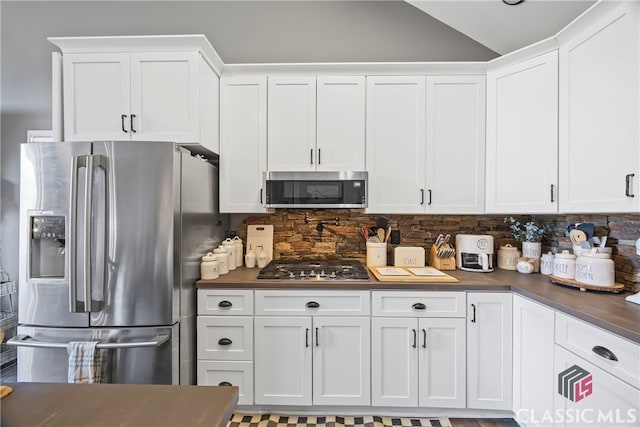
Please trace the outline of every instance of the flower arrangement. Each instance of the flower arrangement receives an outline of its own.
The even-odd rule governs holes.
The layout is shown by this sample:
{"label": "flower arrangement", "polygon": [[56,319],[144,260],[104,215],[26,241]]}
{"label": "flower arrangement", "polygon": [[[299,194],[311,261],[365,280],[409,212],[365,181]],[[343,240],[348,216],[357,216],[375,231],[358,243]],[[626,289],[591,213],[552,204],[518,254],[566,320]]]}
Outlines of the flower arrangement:
{"label": "flower arrangement", "polygon": [[545,234],[550,231],[550,227],[544,224],[539,226],[532,221],[527,222],[523,224],[518,220],[513,217],[505,217],[504,222],[508,224],[514,238],[520,242],[541,242]]}

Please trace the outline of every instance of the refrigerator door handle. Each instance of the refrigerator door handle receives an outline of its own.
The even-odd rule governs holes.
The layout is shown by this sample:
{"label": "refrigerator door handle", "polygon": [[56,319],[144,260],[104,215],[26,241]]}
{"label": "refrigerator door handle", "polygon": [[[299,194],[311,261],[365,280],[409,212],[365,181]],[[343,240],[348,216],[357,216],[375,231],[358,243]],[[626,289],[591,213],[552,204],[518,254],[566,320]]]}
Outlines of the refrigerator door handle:
{"label": "refrigerator door handle", "polygon": [[[152,340],[146,341],[119,342],[115,343],[98,343],[96,348],[101,349],[120,349],[146,347],[159,347],[170,339],[170,335],[156,335]],[[65,342],[48,342],[35,340],[31,337],[27,335],[18,335],[7,340],[6,344],[21,347],[46,348],[55,348],[66,349],[68,344]]]}
{"label": "refrigerator door handle", "polygon": [[78,174],[81,167],[86,167],[87,163],[87,155],[81,156],[73,156],[71,160],[70,198],[69,227],[69,308],[70,312],[76,313],[84,310],[78,310],[77,291],[77,249],[78,223],[77,219],[78,199]]}
{"label": "refrigerator door handle", "polygon": [[[94,185],[93,176],[94,169],[100,168],[104,170],[105,176],[104,184],[105,190],[103,195],[105,198],[105,212],[108,212],[107,201],[108,187],[108,179],[107,160],[105,156],[101,155],[88,155],[86,167],[87,171],[86,175],[84,217],[85,230],[84,233],[85,236],[83,249],[85,262],[83,268],[85,291],[85,298],[84,307],[86,312],[100,311],[99,307],[94,307],[92,300],[91,250],[94,237],[92,233],[92,219],[94,218],[93,207],[93,189]],[[106,274],[106,256],[101,264]],[[105,224],[109,223],[105,219]]]}

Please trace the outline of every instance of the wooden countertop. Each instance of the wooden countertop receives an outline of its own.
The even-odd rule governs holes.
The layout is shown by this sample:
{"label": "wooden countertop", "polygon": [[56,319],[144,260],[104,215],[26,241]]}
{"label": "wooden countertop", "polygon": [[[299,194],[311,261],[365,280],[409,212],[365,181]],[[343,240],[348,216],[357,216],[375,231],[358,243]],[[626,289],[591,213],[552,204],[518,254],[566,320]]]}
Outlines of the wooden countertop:
{"label": "wooden countertop", "polygon": [[217,426],[224,427],[230,418],[238,400],[238,387],[198,386],[102,384],[30,383],[4,383],[13,388],[13,392],[1,400],[0,424],[7,427],[24,426],[62,426],[66,427],[79,426],[87,427],[100,426]]}
{"label": "wooden countertop", "polygon": [[497,269],[490,273],[477,273],[458,270],[445,272],[459,280],[459,283],[430,283],[388,282],[378,281],[371,273],[368,281],[333,281],[324,280],[307,281],[297,280],[285,281],[257,279],[258,268],[248,269],[243,267],[232,271],[214,280],[200,280],[195,284],[199,289],[212,288],[276,289],[333,289],[356,290],[456,290],[511,291],[532,299],[633,341],[640,344],[640,305],[624,300],[631,292],[625,291],[618,294],[605,292],[581,291],[577,289],[554,284],[546,276],[539,274],[521,274],[517,272]]}

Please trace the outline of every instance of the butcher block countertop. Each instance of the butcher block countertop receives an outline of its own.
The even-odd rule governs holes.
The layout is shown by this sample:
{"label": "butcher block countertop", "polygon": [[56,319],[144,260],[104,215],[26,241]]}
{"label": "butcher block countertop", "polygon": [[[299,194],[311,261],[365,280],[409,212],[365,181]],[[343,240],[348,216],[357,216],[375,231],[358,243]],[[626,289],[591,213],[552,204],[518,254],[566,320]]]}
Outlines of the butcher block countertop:
{"label": "butcher block countertop", "polygon": [[584,291],[551,283],[547,276],[539,274],[523,274],[511,271],[497,269],[490,273],[477,273],[458,270],[444,272],[460,280],[456,283],[423,283],[378,281],[371,272],[370,279],[365,281],[293,280],[257,280],[258,268],[248,269],[243,267],[232,271],[214,280],[198,280],[196,286],[201,289],[230,288],[258,289],[263,290],[269,289],[382,290],[404,290],[471,291],[475,290],[488,291],[512,291],[614,333],[640,344],[640,305],[624,300],[631,293],[627,290],[617,294],[606,292]]}
{"label": "butcher block countertop", "polygon": [[151,385],[38,383],[4,383],[14,389],[10,394],[2,398],[1,403],[0,425],[8,427],[25,426],[58,426],[62,427],[79,426],[87,427],[102,426],[191,426],[224,427],[230,418],[238,400],[238,387]]}

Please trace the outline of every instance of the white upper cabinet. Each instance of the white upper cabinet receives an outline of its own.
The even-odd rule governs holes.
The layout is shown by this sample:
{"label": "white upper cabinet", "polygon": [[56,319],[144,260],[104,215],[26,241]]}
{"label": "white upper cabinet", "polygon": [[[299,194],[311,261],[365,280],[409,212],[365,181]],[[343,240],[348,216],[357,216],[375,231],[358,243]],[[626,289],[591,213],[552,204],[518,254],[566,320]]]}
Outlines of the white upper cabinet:
{"label": "white upper cabinet", "polygon": [[132,37],[54,38],[50,40],[61,48],[63,55],[63,82],[64,140],[70,141],[89,140],[151,140],[201,144],[213,152],[219,153],[218,127],[219,79],[212,65],[215,61],[208,60],[202,49],[207,49],[212,55],[217,56],[203,36],[151,36],[147,37]]}
{"label": "white upper cabinet", "polygon": [[259,213],[264,212],[262,186],[262,173],[267,169],[267,144],[266,140],[267,118],[267,76],[248,77],[222,77],[221,82],[220,141],[220,212]]}
{"label": "white upper cabinet", "polygon": [[367,169],[369,173],[369,200],[368,213],[483,213],[484,166],[485,80],[483,76],[402,76],[398,77],[367,77]]}
{"label": "white upper cabinet", "polygon": [[368,189],[369,198],[367,213],[423,213],[426,201],[425,176],[425,150],[426,96],[424,76],[407,76],[391,77],[367,77],[367,109],[366,130],[367,140],[366,163],[369,174]]}
{"label": "white upper cabinet", "polygon": [[267,164],[270,171],[316,171],[317,158],[316,147],[316,77],[268,77],[268,123],[267,132],[268,154]]}
{"label": "white upper cabinet", "polygon": [[326,171],[365,171],[365,76],[317,76],[317,98],[316,169]]}
{"label": "white upper cabinet", "polygon": [[426,100],[427,104],[426,139],[427,213],[483,213],[484,208],[485,132],[485,76],[428,76],[426,80]]}
{"label": "white upper cabinet", "polygon": [[[640,18],[640,2],[630,1],[616,4],[612,2],[611,10],[593,19],[583,19],[559,35],[560,49],[560,127],[559,155],[560,161],[559,190],[560,212],[636,212],[640,210],[640,77],[640,38],[639,34]],[[607,1],[602,7],[609,7]]]}
{"label": "white upper cabinet", "polygon": [[130,55],[125,53],[89,53],[85,54],[66,54],[63,58],[64,137],[65,141],[130,139],[129,131],[130,127]]}
{"label": "white upper cabinet", "polygon": [[558,51],[552,51],[541,55],[515,63],[510,62],[506,65],[497,64],[489,67],[487,74],[487,90],[486,213],[549,213],[557,211],[558,139]]}

